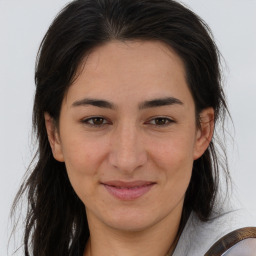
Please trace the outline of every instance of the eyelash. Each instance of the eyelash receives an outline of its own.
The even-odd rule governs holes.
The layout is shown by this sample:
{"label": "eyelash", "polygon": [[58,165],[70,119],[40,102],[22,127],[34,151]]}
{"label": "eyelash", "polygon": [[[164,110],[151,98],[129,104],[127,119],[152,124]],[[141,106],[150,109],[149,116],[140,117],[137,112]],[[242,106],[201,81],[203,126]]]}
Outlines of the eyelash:
{"label": "eyelash", "polygon": [[[103,117],[99,116],[94,116],[86,119],[84,119],[81,121],[82,123],[92,127],[98,128],[99,127],[103,127],[104,125],[111,124],[111,122],[107,121],[108,120]],[[94,121],[98,120],[96,119],[101,120],[104,122],[100,124],[95,124]],[[90,123],[91,122],[93,123]]]}
{"label": "eyelash", "polygon": [[[100,128],[106,125],[113,124],[105,118],[100,116],[94,116],[92,117],[81,120],[82,123],[95,128]],[[158,116],[160,117],[155,117],[150,119],[149,121],[145,122],[145,124],[147,124],[159,127],[163,127],[171,125],[173,123],[175,123],[175,121],[169,118],[165,117],[164,117]],[[156,122],[157,120],[159,121],[163,121],[163,124],[157,124]],[[95,124],[95,121],[102,121],[102,123],[100,124]],[[152,122],[153,121],[155,122],[153,125]]]}
{"label": "eyelash", "polygon": [[[175,122],[175,121],[169,118],[165,117],[158,116],[160,117],[155,117],[150,119],[150,120],[146,122],[146,124],[150,124],[158,127],[163,127],[168,126]],[[160,121],[164,121],[164,123],[162,124],[157,124],[156,122],[157,120]],[[152,124],[149,122],[151,122],[154,121],[155,123],[156,124]]]}

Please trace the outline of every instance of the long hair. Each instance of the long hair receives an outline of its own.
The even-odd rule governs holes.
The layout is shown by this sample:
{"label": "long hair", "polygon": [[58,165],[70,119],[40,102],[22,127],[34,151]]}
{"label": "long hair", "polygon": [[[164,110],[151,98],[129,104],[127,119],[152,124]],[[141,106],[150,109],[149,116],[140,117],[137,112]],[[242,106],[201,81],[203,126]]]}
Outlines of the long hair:
{"label": "long hair", "polygon": [[[112,40],[126,41],[131,40],[154,40],[162,42],[173,49],[183,61],[185,67],[187,83],[195,102],[197,118],[202,110],[209,107],[213,108],[215,112],[215,124],[224,118],[227,108],[221,83],[220,60],[220,54],[214,42],[209,28],[195,13],[175,1],[169,0],[76,0],[67,5],[57,16],[49,28],[41,44],[38,54],[35,76],[36,90],[33,113],[33,126],[38,142],[38,147],[35,162],[17,195],[13,207],[15,207],[25,194],[28,201],[28,207],[25,221],[24,245],[25,255],[42,256],[60,255],[65,256],[79,256],[83,254],[85,244],[89,236],[89,231],[85,211],[85,207],[74,191],[69,181],[64,163],[60,163],[53,158],[46,131],[44,117],[45,112],[49,113],[54,120],[58,123],[62,101],[68,88],[76,78],[76,72],[81,62],[94,48]],[[193,211],[203,221],[207,221],[213,209],[218,189],[220,160],[216,150],[215,139],[216,133],[205,153],[198,159],[194,161],[191,181],[186,192],[180,229],[181,232],[189,215]]]}

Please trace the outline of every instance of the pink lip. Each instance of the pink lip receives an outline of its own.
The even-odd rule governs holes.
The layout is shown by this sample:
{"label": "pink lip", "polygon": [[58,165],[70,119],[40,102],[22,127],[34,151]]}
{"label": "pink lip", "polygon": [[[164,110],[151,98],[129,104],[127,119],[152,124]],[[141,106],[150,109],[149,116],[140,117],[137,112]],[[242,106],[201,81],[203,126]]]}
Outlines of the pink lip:
{"label": "pink lip", "polygon": [[122,200],[133,200],[138,198],[142,196],[148,192],[156,183],[153,182],[141,181],[126,182],[120,181],[110,181],[102,183],[109,193],[115,197]]}

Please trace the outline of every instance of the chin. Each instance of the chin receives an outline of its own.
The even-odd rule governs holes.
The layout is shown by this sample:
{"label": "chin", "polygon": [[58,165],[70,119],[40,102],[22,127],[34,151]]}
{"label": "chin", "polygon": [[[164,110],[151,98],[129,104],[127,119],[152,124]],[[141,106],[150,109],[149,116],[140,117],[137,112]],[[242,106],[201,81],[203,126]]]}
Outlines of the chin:
{"label": "chin", "polygon": [[129,210],[125,209],[127,210],[117,212],[113,214],[113,213],[108,216],[105,216],[105,224],[106,224],[110,227],[117,230],[127,232],[140,232],[146,230],[151,227],[158,222],[161,218],[160,216],[154,216],[152,215],[152,211],[147,210],[149,211],[144,212],[140,210],[141,211],[132,211],[130,208]]}

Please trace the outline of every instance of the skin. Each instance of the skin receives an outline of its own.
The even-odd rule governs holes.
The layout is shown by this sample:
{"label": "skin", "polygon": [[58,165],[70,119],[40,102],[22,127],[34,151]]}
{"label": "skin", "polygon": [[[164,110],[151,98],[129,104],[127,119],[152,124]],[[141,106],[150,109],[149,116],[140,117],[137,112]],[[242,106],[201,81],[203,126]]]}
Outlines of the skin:
{"label": "skin", "polygon": [[[212,137],[214,113],[213,109],[209,108],[200,112],[201,128],[197,127],[195,116],[195,104],[186,82],[183,62],[172,49],[160,42],[140,41],[130,41],[126,42],[112,41],[102,46],[97,48],[85,58],[78,72],[78,77],[68,90],[62,104],[58,128],[56,128],[52,118],[45,112],[45,118],[47,131],[53,154],[56,160],[65,162],[70,181],[75,191],[86,207],[86,211],[91,235],[86,247],[84,255],[96,256],[101,255],[133,255],[162,256],[174,250],[176,237],[181,216],[185,193],[191,177],[193,161],[201,156],[207,148]],[[123,181],[148,181],[153,183],[148,192],[133,200],[122,200],[109,193],[103,183],[114,180]],[[144,103],[157,99],[166,99],[167,97],[177,99],[174,103],[162,106],[150,106]],[[85,98],[107,101],[113,105],[111,109],[105,106],[100,107],[85,103]],[[90,117],[99,117],[94,120]]]}

